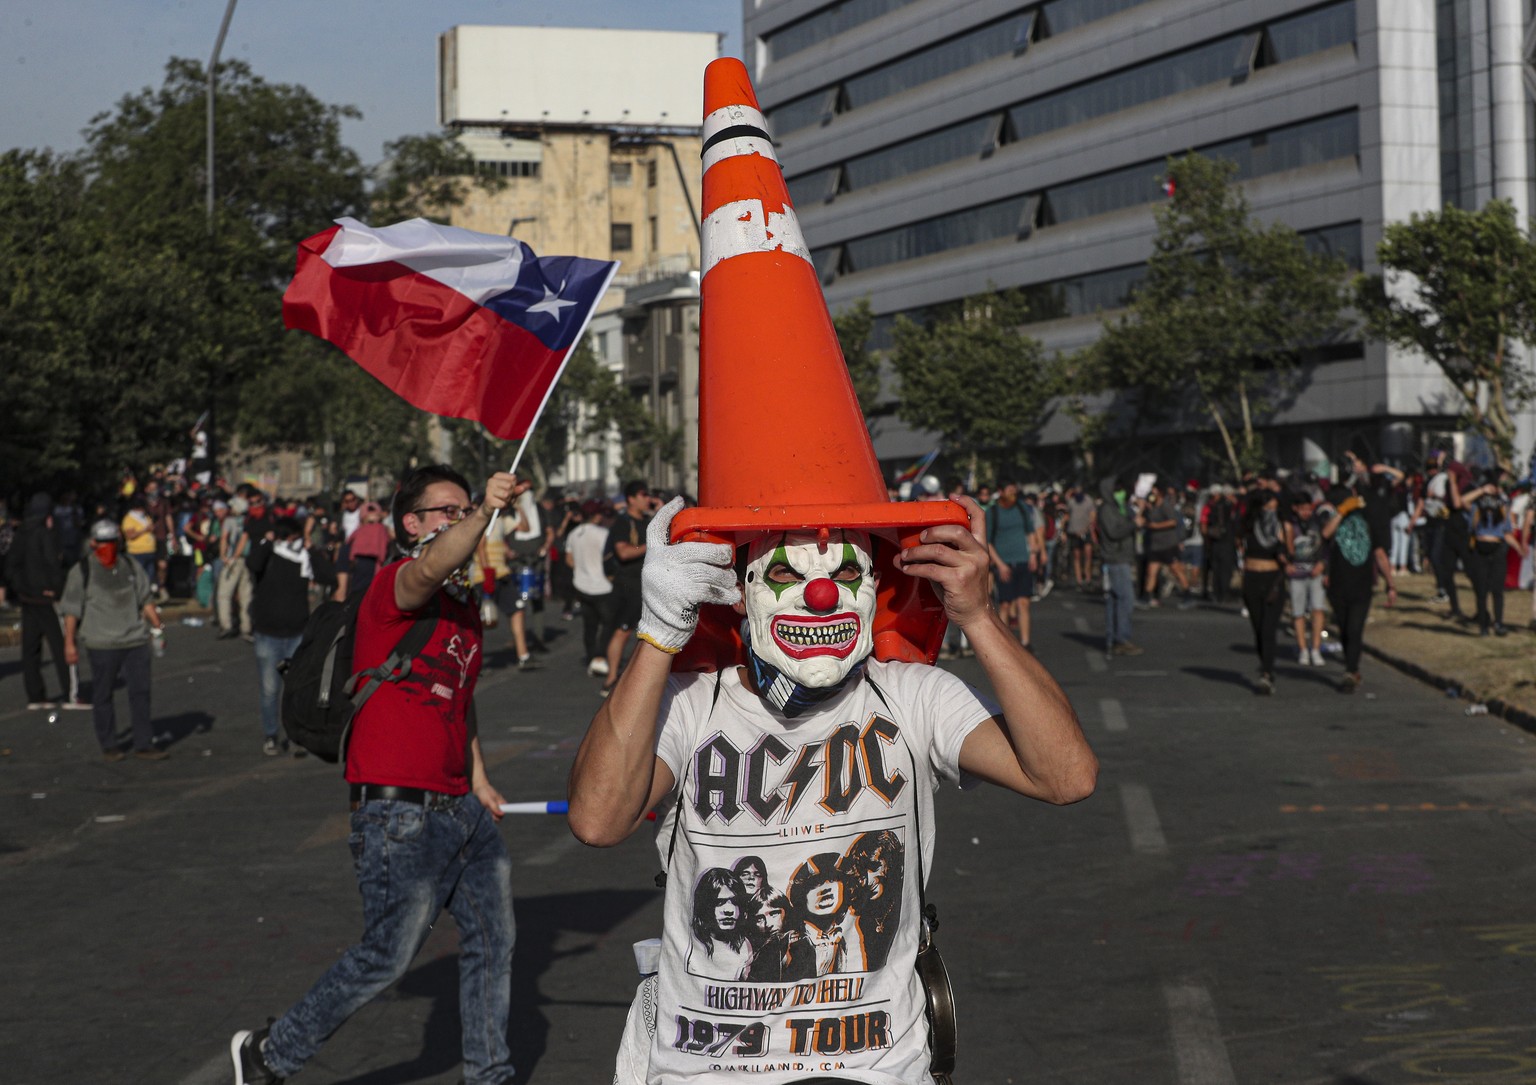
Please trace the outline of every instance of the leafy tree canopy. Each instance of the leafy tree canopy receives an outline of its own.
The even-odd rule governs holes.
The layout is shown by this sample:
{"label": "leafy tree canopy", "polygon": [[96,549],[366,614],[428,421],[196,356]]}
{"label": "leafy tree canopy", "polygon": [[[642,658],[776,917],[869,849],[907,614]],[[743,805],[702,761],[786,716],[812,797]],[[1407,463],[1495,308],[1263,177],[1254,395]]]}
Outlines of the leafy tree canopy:
{"label": "leafy tree canopy", "polygon": [[342,216],[403,218],[461,201],[471,184],[500,185],[496,179],[429,181],[439,169],[462,166],[463,151],[447,135],[408,137],[391,145],[396,155],[373,180],[341,136],[341,121],[359,115],[353,107],[324,104],[302,86],[268,83],[237,60],[219,65],[213,230],[206,211],[205,69],[193,60],[172,59],[161,86],[129,94],[89,123],[84,151],[68,156],[16,149],[0,155],[0,401],[7,409],[0,435],[0,495],[46,485],[91,491],[126,467],[186,454],[190,427],[207,407],[214,406],[219,444],[240,443],[332,448],[333,478],[371,465],[394,469],[419,446],[423,418],[324,343],[283,329],[280,306],[298,242]]}
{"label": "leafy tree canopy", "polygon": [[938,433],[948,454],[1003,477],[1004,472],[1028,465],[1027,441],[1039,426],[1056,388],[1054,372],[1039,343],[1019,330],[1017,308],[1004,296],[993,294],[971,299],[952,317],[926,328],[902,316],[896,322],[891,362],[900,382],[897,415],[908,424]]}
{"label": "leafy tree canopy", "polygon": [[1309,251],[1299,234],[1283,224],[1262,225],[1254,221],[1242,192],[1232,183],[1236,166],[1192,154],[1168,161],[1169,201],[1156,212],[1157,234],[1145,277],[1123,318],[1108,324],[1084,363],[1076,367],[1076,393],[1119,389],[1136,393],[1142,417],[1164,417],[1182,407],[1197,405],[1219,431],[1233,474],[1262,460],[1262,446],[1256,428],[1287,390],[1298,360],[1311,348],[1335,335],[1340,325],[1345,268],[1341,260]]}
{"label": "leafy tree canopy", "polygon": [[1359,277],[1355,297],[1372,336],[1403,349],[1420,352],[1442,371],[1460,398],[1464,423],[1485,439],[1503,467],[1513,468],[1516,411],[1536,398],[1536,378],[1513,350],[1516,344],[1536,347],[1536,240],[1518,225],[1512,205],[1494,200],[1476,212],[1449,206],[1438,212],[1414,214],[1406,223],[1388,224],[1377,253],[1385,275]]}

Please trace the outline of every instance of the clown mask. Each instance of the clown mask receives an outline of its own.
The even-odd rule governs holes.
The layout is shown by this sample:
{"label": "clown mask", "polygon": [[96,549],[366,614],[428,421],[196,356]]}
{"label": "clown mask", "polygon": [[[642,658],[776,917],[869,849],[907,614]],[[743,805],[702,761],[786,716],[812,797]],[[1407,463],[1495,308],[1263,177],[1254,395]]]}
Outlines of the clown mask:
{"label": "clown mask", "polygon": [[813,689],[835,686],[871,651],[877,588],[868,535],[858,531],[837,530],[822,544],[814,532],[781,533],[762,537],[749,546],[743,594],[752,648],[759,658],[802,687]]}

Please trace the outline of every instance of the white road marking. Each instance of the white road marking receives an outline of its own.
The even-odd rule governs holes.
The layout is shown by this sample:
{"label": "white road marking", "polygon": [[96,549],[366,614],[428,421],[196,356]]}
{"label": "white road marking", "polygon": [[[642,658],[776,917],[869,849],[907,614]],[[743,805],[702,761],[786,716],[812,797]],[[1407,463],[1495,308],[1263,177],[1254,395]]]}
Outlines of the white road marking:
{"label": "white road marking", "polygon": [[572,833],[566,832],[523,860],[523,866],[551,866],[562,860],[566,853],[576,846],[578,842]]}
{"label": "white road marking", "polygon": [[1076,631],[1080,633],[1086,633],[1090,632],[1090,627],[1088,619],[1084,616],[1076,615],[1073,620]]}
{"label": "white road marking", "polygon": [[1128,723],[1123,707],[1117,699],[1111,698],[1100,699],[1101,716],[1105,729],[1111,732],[1125,732],[1128,728]]}
{"label": "white road marking", "polygon": [[1095,650],[1090,650],[1085,653],[1085,657],[1090,670],[1097,673],[1101,673],[1107,671],[1107,663],[1102,652]]}
{"label": "white road marking", "polygon": [[1159,855],[1167,854],[1167,845],[1149,789],[1145,785],[1134,783],[1123,783],[1120,787],[1122,805],[1128,826],[1131,846],[1138,854]]}
{"label": "white road marking", "polygon": [[1213,1002],[1205,987],[1190,985],[1170,986],[1163,988],[1168,1011],[1180,1085],[1235,1085],[1235,1077],[1229,1056],[1221,1035]]}

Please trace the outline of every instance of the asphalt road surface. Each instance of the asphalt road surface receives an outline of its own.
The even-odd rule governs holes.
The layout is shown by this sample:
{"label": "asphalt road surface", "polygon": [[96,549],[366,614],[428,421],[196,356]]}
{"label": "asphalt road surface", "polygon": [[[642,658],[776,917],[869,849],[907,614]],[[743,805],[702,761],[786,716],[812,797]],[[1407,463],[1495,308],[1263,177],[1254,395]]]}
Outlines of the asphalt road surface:
{"label": "asphalt road surface", "polygon": [[[1254,697],[1247,623],[1229,610],[1137,612],[1137,637],[1147,654],[1105,663],[1096,601],[1060,590],[1035,608],[1037,653],[1068,690],[1103,764],[1097,795],[1073,808],[1055,809],[988,788],[939,796],[937,859],[929,889],[960,1008],[960,1084],[1379,1085],[1536,1082],[1536,739],[1367,660],[1363,690],[1343,697],[1331,686],[1341,669],[1281,664],[1278,696]],[[100,761],[87,714],[0,709],[0,892],[6,996],[0,1002],[0,1081],[12,1085],[74,1082],[203,1085],[228,1081],[228,1036],[290,1006],[359,933],[360,909],[346,846],[346,792],[334,765],[261,755],[252,648],[173,625],[166,658],[155,662],[154,714],[173,756],[163,763]],[[606,1085],[634,979],[630,943],[659,933],[658,857],[646,833],[606,852],[577,845],[559,816],[520,816],[502,823],[515,865],[518,929],[511,1043],[523,1082]],[[557,622],[544,670],[516,673],[504,628],[491,633],[479,700],[492,777],[509,799],[562,799],[569,759],[599,699],[580,666],[576,627]],[[452,1083],[459,1075],[455,926],[445,915],[406,977],[341,1030],[298,1080],[302,1085]],[[0,651],[0,705],[23,703],[17,651]],[[979,667],[962,659],[954,670],[979,682]]]}

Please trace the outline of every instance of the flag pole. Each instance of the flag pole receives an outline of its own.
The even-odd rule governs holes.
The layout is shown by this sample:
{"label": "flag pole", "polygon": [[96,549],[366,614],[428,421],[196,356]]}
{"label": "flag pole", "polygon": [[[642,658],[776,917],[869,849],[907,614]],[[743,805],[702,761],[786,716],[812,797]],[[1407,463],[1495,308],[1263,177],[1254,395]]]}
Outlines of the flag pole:
{"label": "flag pole", "polygon": [[[508,470],[508,474],[515,474],[525,451],[557,384],[582,340],[596,310],[597,302],[594,303],[585,316],[583,323],[561,361],[554,378],[546,389],[532,420],[520,443]],[[615,260],[611,265],[597,297],[599,303],[606,292],[620,265]],[[494,513],[485,533],[487,538],[491,536],[501,512],[498,508]]]}

